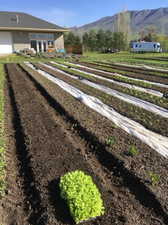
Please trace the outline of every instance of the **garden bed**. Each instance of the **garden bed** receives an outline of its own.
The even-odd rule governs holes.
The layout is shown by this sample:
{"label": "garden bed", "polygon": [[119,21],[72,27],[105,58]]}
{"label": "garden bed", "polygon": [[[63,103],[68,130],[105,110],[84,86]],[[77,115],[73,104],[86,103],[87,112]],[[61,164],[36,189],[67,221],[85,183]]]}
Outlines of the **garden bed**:
{"label": "garden bed", "polygon": [[90,95],[98,97],[101,100],[106,104],[113,107],[116,111],[125,116],[130,118],[146,127],[148,129],[160,134],[164,136],[168,136],[168,127],[164,125],[168,122],[168,119],[162,117],[154,114],[143,109],[128,103],[121,100],[116,97],[114,97],[96,89],[80,82],[79,80],[75,80],[62,74],[39,64],[35,64],[35,66],[49,73],[54,75],[64,81],[76,87],[82,91]]}
{"label": "garden bed", "polygon": [[[126,195],[130,196],[130,194],[134,195],[136,199],[141,202],[141,205],[151,207],[149,204],[151,201],[152,207],[156,204],[158,206],[155,201],[155,196],[152,200],[148,200],[151,196],[148,192],[147,196],[142,184],[140,184],[142,181],[147,186],[154,192],[164,207],[167,208],[167,182],[166,178],[167,170],[167,160],[160,156],[146,145],[141,142],[137,139],[130,135],[129,135],[122,130],[116,127],[108,120],[91,110],[69,95],[56,85],[44,78],[35,71],[30,70],[24,66],[34,78],[33,79],[37,86],[42,85],[54,99],[55,99],[66,109],[66,113],[60,112],[67,125],[73,134],[78,134],[82,139],[82,140],[90,145],[91,149],[86,155],[88,161],[92,159],[94,154],[105,168],[105,172],[111,171],[112,173],[106,175],[111,181],[110,174],[117,178],[111,182],[116,182],[117,187],[121,187],[122,193],[125,188],[129,189]],[[159,184],[152,186],[150,181],[149,174],[150,170],[155,174],[160,174]],[[140,153],[132,157],[128,156],[129,149],[134,144]],[[114,137],[115,141],[111,146],[106,145],[107,140],[111,137]],[[160,224],[160,219],[154,219],[153,222],[149,221],[149,224]],[[159,213],[166,219],[166,217],[161,209]],[[142,214],[137,217],[141,222]],[[130,181],[130,173],[134,174]],[[140,176],[140,180],[134,177],[135,176]],[[135,180],[140,183],[135,185]],[[103,183],[107,183],[106,178]],[[123,168],[122,161],[125,163]],[[132,209],[135,213],[136,208]],[[149,214],[146,218],[150,219]],[[135,220],[135,215],[130,217],[134,218]],[[97,224],[103,224],[102,221]],[[121,182],[119,186],[118,180]],[[74,120],[71,118],[77,118]]]}
{"label": "garden bed", "polygon": [[[145,82],[145,80],[141,79],[135,80],[133,80],[138,78],[128,76],[128,74],[120,76],[120,73],[114,73],[111,69],[105,68],[101,66],[92,65],[89,63],[79,63],[81,64],[76,63],[76,65],[78,65],[81,71],[82,70],[87,72],[91,72],[95,74],[105,76],[103,77],[111,78],[115,80],[131,84],[134,84],[138,86],[155,90],[163,92],[167,92],[167,88],[154,85],[155,84]],[[84,68],[79,66],[82,65],[83,65],[87,67],[89,68]],[[166,85],[168,84],[166,83],[165,83]],[[101,71],[96,71],[99,70]],[[154,83],[156,83],[155,81]]]}
{"label": "garden bed", "polygon": [[[75,71],[76,68],[72,66],[69,68],[64,67],[65,64],[59,64],[57,65],[53,63],[48,63],[47,65],[61,69],[61,70],[78,77],[81,77],[90,81],[95,82],[93,83],[104,85],[110,88],[121,92],[138,98],[152,103],[165,108],[167,109],[168,107],[168,103],[167,99],[163,98],[164,97],[159,97],[151,93],[144,92],[137,89],[133,86],[132,88],[129,88],[123,85],[126,83],[117,82],[117,85],[115,82],[117,81],[111,82],[111,79],[107,79],[110,80],[108,81],[102,79],[106,79],[108,78],[105,78],[101,79],[102,77],[103,76],[93,77],[96,76],[94,73],[92,77],[92,73],[89,74],[89,73],[79,70],[80,71]],[[148,91],[149,91],[149,89],[145,90]]]}

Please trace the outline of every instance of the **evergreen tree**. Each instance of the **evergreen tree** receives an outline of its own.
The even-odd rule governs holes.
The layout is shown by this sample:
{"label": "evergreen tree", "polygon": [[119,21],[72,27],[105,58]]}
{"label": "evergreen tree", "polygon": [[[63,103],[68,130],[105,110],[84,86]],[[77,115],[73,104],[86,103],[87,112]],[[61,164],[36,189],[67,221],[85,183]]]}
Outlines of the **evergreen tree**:
{"label": "evergreen tree", "polygon": [[88,34],[89,38],[88,39],[88,44],[89,50],[94,51],[96,50],[97,42],[97,38],[96,31],[94,30],[90,30]]}

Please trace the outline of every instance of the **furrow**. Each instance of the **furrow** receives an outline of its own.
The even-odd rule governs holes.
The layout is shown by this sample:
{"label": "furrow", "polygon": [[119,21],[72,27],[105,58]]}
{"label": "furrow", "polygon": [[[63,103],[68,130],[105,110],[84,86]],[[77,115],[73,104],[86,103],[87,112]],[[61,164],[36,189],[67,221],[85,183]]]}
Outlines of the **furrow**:
{"label": "furrow", "polygon": [[67,73],[59,69],[55,68],[43,63],[39,63],[42,65],[56,71],[61,73],[74,79],[77,79],[81,82],[92,87],[100,90],[107,94],[114,96],[122,100],[137,106],[151,112],[159,115],[163,117],[168,118],[168,110],[158,106],[146,101],[144,101],[138,98],[130,96],[131,95],[124,94],[120,92],[107,87],[103,85],[97,84],[89,81],[83,78],[80,81],[79,78],[80,77],[76,77]]}
{"label": "furrow", "polygon": [[116,76],[123,78],[129,79],[130,80],[143,82],[149,84],[160,87],[164,88],[168,88],[168,85],[159,83],[153,82],[147,80],[143,80],[130,77],[129,78],[126,76],[121,75],[121,74],[109,72],[98,69],[91,67],[86,66],[79,64],[70,63],[70,65],[74,66],[76,65],[81,67],[84,68],[88,69],[93,71],[102,72],[109,75]]}
{"label": "furrow", "polygon": [[[112,121],[118,126],[125,130],[126,132],[135,136],[165,157],[167,158],[168,156],[168,138],[160,135],[149,130],[148,130],[144,127],[138,123],[121,115],[112,108],[103,103],[97,98],[88,95],[84,93],[78,89],[55,77],[54,77],[47,73],[39,69],[37,71],[43,76],[55,83],[64,90],[80,101],[107,118]],[[37,69],[31,64],[27,63],[26,63],[26,65],[35,70]]]}
{"label": "furrow", "polygon": [[[127,88],[132,89],[133,89],[143,92],[153,95],[160,97],[164,96],[163,95],[163,93],[154,90],[141,87],[138,87],[138,86],[125,83],[116,81],[115,80],[106,78],[92,73],[80,70],[81,69],[77,69],[73,67],[73,70],[78,72],[82,72],[86,74],[90,75],[96,78],[107,81],[111,83],[113,83]],[[53,61],[51,61],[51,63],[56,65],[60,65],[66,68],[67,68],[69,67],[60,63],[57,63]]]}

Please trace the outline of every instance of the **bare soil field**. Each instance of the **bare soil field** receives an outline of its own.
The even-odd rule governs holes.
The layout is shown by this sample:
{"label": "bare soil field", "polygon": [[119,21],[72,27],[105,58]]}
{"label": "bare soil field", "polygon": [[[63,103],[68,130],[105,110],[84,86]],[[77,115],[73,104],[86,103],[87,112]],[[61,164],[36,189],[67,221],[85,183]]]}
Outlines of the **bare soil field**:
{"label": "bare soil field", "polygon": [[[5,87],[6,99],[6,108],[7,158],[7,172],[8,188],[6,197],[1,204],[3,212],[3,217],[2,221],[4,224],[33,225],[66,225],[74,224],[70,216],[65,202],[61,199],[58,185],[60,177],[67,172],[77,170],[81,170],[92,176],[93,179],[99,188],[105,205],[105,215],[99,218],[83,223],[87,225],[108,225],[112,224],[125,225],[153,225],[168,224],[168,190],[167,183],[168,160],[163,157],[138,139],[128,134],[104,117],[95,112],[68,94],[55,84],[43,77],[37,72],[24,65],[8,64],[5,65],[7,82]],[[160,178],[158,184],[153,186],[148,172],[158,173]],[[140,153],[133,158],[128,155],[129,149],[131,145],[135,145]],[[66,78],[59,74],[49,71],[53,75],[70,83],[76,85],[70,79]],[[112,147],[107,144],[108,137],[115,137],[115,142]],[[163,127],[164,132],[168,132]]]}

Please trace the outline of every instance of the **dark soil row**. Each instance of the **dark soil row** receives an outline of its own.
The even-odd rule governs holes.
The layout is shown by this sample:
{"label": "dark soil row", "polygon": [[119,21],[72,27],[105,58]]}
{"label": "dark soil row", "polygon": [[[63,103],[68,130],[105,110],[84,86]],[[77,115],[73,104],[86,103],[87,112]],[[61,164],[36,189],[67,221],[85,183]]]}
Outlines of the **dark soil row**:
{"label": "dark soil row", "polygon": [[161,135],[168,136],[168,126],[164,125],[168,123],[168,119],[162,117],[158,115],[152,113],[143,109],[128,103],[110,95],[106,94],[105,93],[80,82],[79,80],[76,80],[51,69],[47,68],[44,66],[37,64],[35,66],[53,75],[78,88],[82,91],[90,95],[97,97],[101,100],[106,104],[113,107],[116,111],[127,117],[132,119],[135,121],[140,123],[148,129],[161,134]]}
{"label": "dark soil row", "polygon": [[[10,90],[10,83],[6,82],[5,85],[4,91],[5,101],[5,133],[6,139],[5,137],[6,151],[5,157],[6,163],[6,180],[7,186],[6,195],[1,199],[0,200],[0,224],[5,225],[10,225],[14,224],[21,225],[27,225],[26,221],[27,215],[27,214],[24,209],[27,207],[25,198],[24,197],[24,193],[23,185],[22,187],[23,181],[22,176],[20,176],[21,170],[20,164],[17,156],[16,149],[16,143],[14,126],[13,121],[13,110],[11,102],[12,94]],[[22,203],[25,202],[25,204]]]}
{"label": "dark soil row", "polygon": [[[46,102],[41,102],[36,89],[31,82],[26,79],[26,75],[18,68],[14,65],[7,65],[6,69],[8,75],[7,77],[11,102],[13,109],[12,122],[13,120],[13,129],[15,133],[14,137],[10,137],[16,139],[16,155],[19,162],[19,172],[22,179],[22,186],[25,198],[24,201],[24,209],[28,219],[25,222],[25,217],[21,217],[22,224],[27,224],[40,225],[44,224],[48,225],[61,224],[73,224],[64,202],[60,198],[58,184],[60,176],[64,175],[66,172],[80,169],[91,175],[101,190],[107,209],[107,214],[103,218],[103,224],[110,224],[116,221],[119,224],[123,224],[122,219],[119,218],[125,218],[119,205],[114,206],[112,199],[112,194],[108,193],[107,189],[103,188],[99,179],[95,174],[87,161],[80,152],[83,149],[79,149],[79,144],[74,144],[66,131],[62,127],[59,120],[53,119],[52,112],[48,111],[45,106]],[[15,211],[16,215],[8,215],[8,217],[14,216],[13,217],[12,225],[17,220],[18,215]],[[15,196],[19,199],[21,196]],[[99,219],[97,219],[97,223],[99,224]]]}
{"label": "dark soil row", "polygon": [[[77,120],[71,115],[49,94],[48,89],[44,89],[39,83],[40,77],[35,73],[36,80],[28,74],[22,71],[15,65],[7,65],[8,81],[12,107],[13,107],[13,128],[15,132],[16,145],[17,149],[16,155],[20,164],[20,175],[23,180],[23,187],[25,198],[25,211],[27,215],[27,221],[23,221],[23,224],[44,224],[48,225],[61,224],[73,224],[67,210],[64,202],[60,199],[59,194],[58,184],[60,176],[69,171],[80,169],[91,175],[101,190],[106,209],[106,214],[102,217],[84,224],[92,225],[96,224],[101,225],[117,224],[121,225],[126,224],[128,225],[141,223],[145,225],[149,224],[154,225],[159,224],[161,220],[166,225],[167,216],[159,202],[153,194],[146,188],[142,182],[126,169],[120,161],[106,150],[104,146],[89,132],[80,126]],[[51,90],[56,96],[61,90],[51,86]],[[81,130],[80,137],[75,131],[75,125]],[[46,81],[43,84],[45,87]],[[77,111],[77,104],[75,108]],[[67,123],[68,119],[69,125]]]}
{"label": "dark soil row", "polygon": [[[105,73],[103,73],[103,71],[106,72],[110,72],[114,73],[111,69],[105,68],[101,66],[93,65],[89,63],[81,63],[79,64],[84,65],[92,68],[93,69],[98,69],[102,71],[100,72],[96,71],[87,69],[85,68],[79,67],[81,71],[82,70],[88,72],[89,72],[99,75],[115,80],[125,82],[123,78],[122,80],[117,78],[117,76],[111,75],[109,75]],[[145,83],[147,84],[142,84],[143,80],[143,79],[138,80],[140,81],[127,80],[126,83],[135,84],[135,85],[151,89],[163,92],[167,92],[167,88],[160,87],[155,85],[149,84]],[[129,76],[129,74],[125,73],[124,74],[122,73],[121,75],[127,76],[128,80],[129,78],[130,77],[137,78],[139,77],[133,76]],[[155,80],[154,80],[155,82],[157,81]],[[118,74],[120,74],[119,72]],[[148,78],[147,80],[149,80]],[[165,84],[167,84],[166,82]]]}
{"label": "dark soil row", "polygon": [[[164,217],[164,224],[168,223],[168,219],[163,209],[167,209],[167,173],[168,165],[167,160],[160,156],[153,150],[139,140],[123,131],[108,120],[87,107],[72,97],[56,85],[29,68],[25,66],[23,67],[32,75],[28,75],[42,93],[46,96],[46,89],[49,96],[48,97],[48,101],[50,98],[51,106],[55,108],[56,107],[69,129],[73,135],[78,135],[92,150],[86,154],[88,162],[94,154],[98,161],[103,165],[105,173],[108,173],[103,183],[107,183],[108,177],[115,186],[122,189],[119,190],[124,194],[123,190],[128,190],[126,196],[134,195],[138,202],[142,203],[142,211],[137,218],[134,214],[137,208],[130,210],[130,205],[128,204],[126,212],[130,211],[131,218],[130,219],[135,219],[140,220],[133,223],[127,221],[123,224],[146,224],[141,222],[141,219],[144,218],[143,211],[143,207],[151,208],[151,214],[154,211],[159,214],[160,219],[158,219],[154,216],[152,220],[150,215],[146,217],[150,220],[149,224],[160,224]],[[148,175],[150,170],[151,172],[159,174],[160,178],[159,182],[156,186],[152,186]],[[134,157],[129,157],[127,153],[131,145],[135,145],[139,149],[139,154]],[[106,140],[110,137],[114,137],[116,141],[113,146],[106,146]],[[151,195],[148,188],[155,193],[157,197]],[[161,203],[155,203],[158,198]],[[55,99],[59,104],[55,105]],[[63,111],[64,107],[67,111]],[[113,180],[115,176],[117,180]],[[160,204],[164,207],[160,208]],[[155,206],[158,210],[154,210]]]}
{"label": "dark soil row", "polygon": [[99,79],[87,74],[84,74],[84,71],[83,74],[73,70],[73,67],[69,68],[66,68],[66,69],[60,65],[61,66],[54,65],[56,64],[48,63],[47,64],[53,67],[55,67],[60,69],[63,71],[67,72],[72,75],[74,75],[80,78],[80,77],[84,77],[86,79],[95,83],[100,84],[106,86],[110,88],[121,92],[138,98],[152,103],[167,109],[168,107],[168,100],[164,98],[162,98],[140,91],[134,89],[130,89],[126,87],[124,87],[114,83],[111,83],[107,81]]}
{"label": "dark soil row", "polygon": [[138,78],[147,80],[156,82],[165,83],[167,84],[168,82],[168,72],[165,71],[161,72],[154,70],[147,69],[134,67],[135,68],[123,65],[118,65],[102,62],[95,62],[97,63],[93,63],[93,65],[100,65],[104,66],[108,68],[111,68],[115,70],[120,71],[129,72],[129,75],[132,75],[134,77],[136,76]]}

